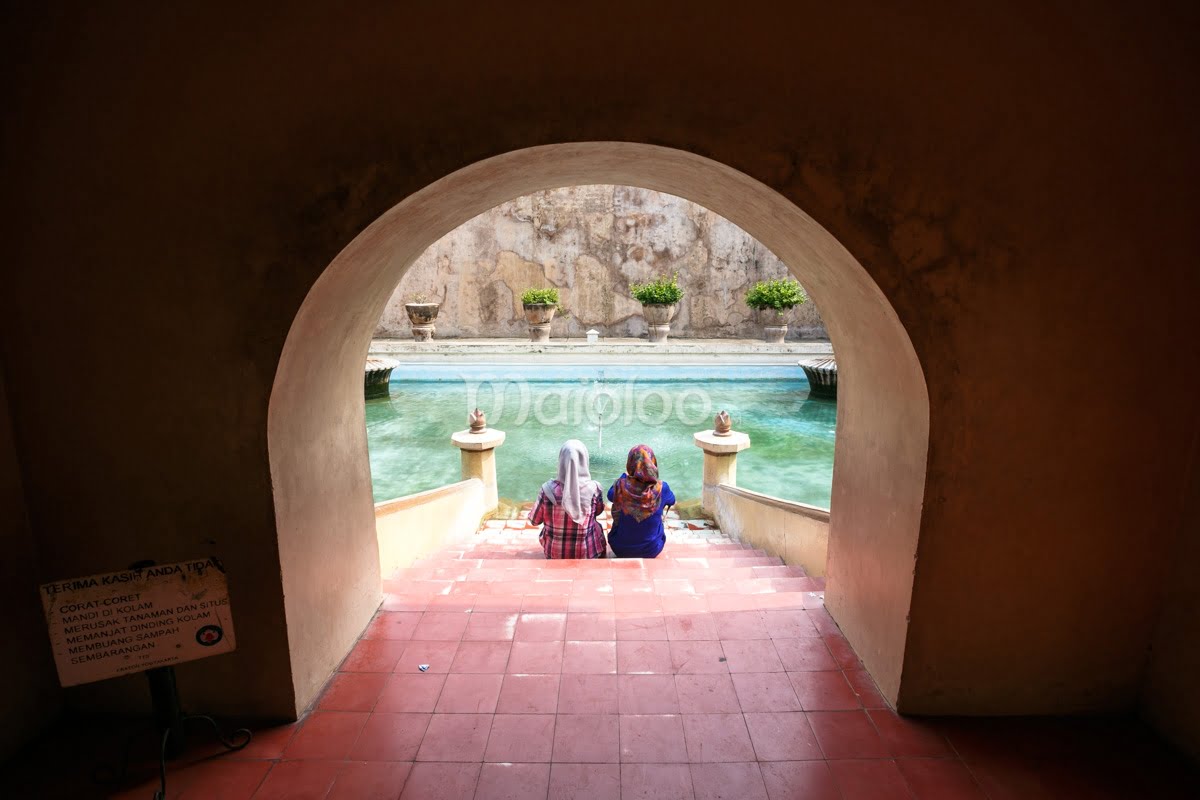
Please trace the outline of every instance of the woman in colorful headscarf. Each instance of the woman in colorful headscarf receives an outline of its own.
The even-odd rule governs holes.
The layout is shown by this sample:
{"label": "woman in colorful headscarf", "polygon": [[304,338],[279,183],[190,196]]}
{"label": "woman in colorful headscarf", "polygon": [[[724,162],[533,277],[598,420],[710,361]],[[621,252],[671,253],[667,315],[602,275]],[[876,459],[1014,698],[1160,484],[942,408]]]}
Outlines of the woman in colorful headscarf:
{"label": "woman in colorful headscarf", "polygon": [[647,445],[636,445],[628,454],[626,471],[607,492],[608,498],[612,501],[613,523],[609,536],[609,545],[617,557],[631,557],[654,558],[661,552],[665,544],[663,513],[667,507],[674,505],[676,500],[668,484],[659,480],[657,460],[653,452]]}
{"label": "woman in colorful headscarf", "polygon": [[539,539],[547,558],[596,558],[606,556],[607,545],[602,528],[596,518],[605,508],[602,486],[590,477],[588,450],[581,441],[573,439],[564,443],[559,453],[557,477],[543,485],[529,519],[531,524],[543,526]]}

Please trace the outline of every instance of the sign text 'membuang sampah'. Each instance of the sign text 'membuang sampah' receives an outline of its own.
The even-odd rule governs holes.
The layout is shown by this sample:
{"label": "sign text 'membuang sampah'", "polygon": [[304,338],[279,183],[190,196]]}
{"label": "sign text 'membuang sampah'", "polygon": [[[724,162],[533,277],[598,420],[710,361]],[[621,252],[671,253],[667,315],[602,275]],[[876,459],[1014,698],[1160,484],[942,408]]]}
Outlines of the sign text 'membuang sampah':
{"label": "sign text 'membuang sampah'", "polygon": [[71,686],[232,651],[235,644],[225,573],[217,559],[203,559],[46,583],[41,588],[42,599],[61,685]]}

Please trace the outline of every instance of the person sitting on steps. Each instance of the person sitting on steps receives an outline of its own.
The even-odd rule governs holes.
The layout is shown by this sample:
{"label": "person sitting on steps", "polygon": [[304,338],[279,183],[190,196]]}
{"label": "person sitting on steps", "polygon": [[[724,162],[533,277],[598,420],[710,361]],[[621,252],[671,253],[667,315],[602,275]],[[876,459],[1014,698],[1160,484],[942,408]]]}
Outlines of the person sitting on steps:
{"label": "person sitting on steps", "polygon": [[590,477],[588,449],[580,440],[572,439],[564,443],[559,453],[557,477],[543,485],[529,519],[530,524],[543,526],[539,539],[546,557],[551,559],[602,558],[606,556],[607,545],[604,532],[596,517],[605,510],[602,486]]}
{"label": "person sitting on steps", "polygon": [[627,459],[627,469],[608,491],[607,496],[612,502],[613,522],[608,540],[615,557],[632,557],[655,558],[662,550],[666,541],[663,520],[664,512],[676,503],[676,499],[667,483],[659,480],[657,459],[648,445],[638,445],[630,450]]}

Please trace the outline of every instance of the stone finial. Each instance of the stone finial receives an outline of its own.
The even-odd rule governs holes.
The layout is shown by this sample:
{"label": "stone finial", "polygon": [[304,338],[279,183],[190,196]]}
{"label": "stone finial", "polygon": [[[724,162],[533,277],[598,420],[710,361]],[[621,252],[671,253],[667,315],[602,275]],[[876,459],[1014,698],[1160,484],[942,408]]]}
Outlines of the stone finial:
{"label": "stone finial", "polygon": [[723,410],[714,417],[714,435],[721,436],[729,436],[731,433],[731,418],[727,411]]}
{"label": "stone finial", "polygon": [[484,432],[487,427],[486,417],[484,412],[477,408],[473,411],[469,413],[468,419],[469,429],[470,433],[476,434]]}

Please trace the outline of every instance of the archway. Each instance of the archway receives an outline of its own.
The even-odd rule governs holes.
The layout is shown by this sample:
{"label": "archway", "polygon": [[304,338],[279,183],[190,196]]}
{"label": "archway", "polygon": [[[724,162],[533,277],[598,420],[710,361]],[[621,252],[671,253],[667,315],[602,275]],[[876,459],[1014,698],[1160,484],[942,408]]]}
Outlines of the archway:
{"label": "archway", "polygon": [[821,309],[839,360],[840,395],[831,514],[827,605],[886,696],[894,702],[899,690],[924,489],[929,420],[927,389],[917,356],[898,317],[868,273],[832,235],[783,196],[732,168],[687,152],[642,144],[605,142],[551,145],[510,152],[458,170],[408,197],[367,227],[336,257],[311,290],[292,325],[276,373],[269,410],[268,436],[288,634],[297,707],[305,708],[378,606],[380,586],[360,373],[374,327],[391,292],[409,265],[428,245],[464,221],[508,199],[537,190],[583,183],[629,184],[688,198],[731,220],[769,247],[797,274]]}

